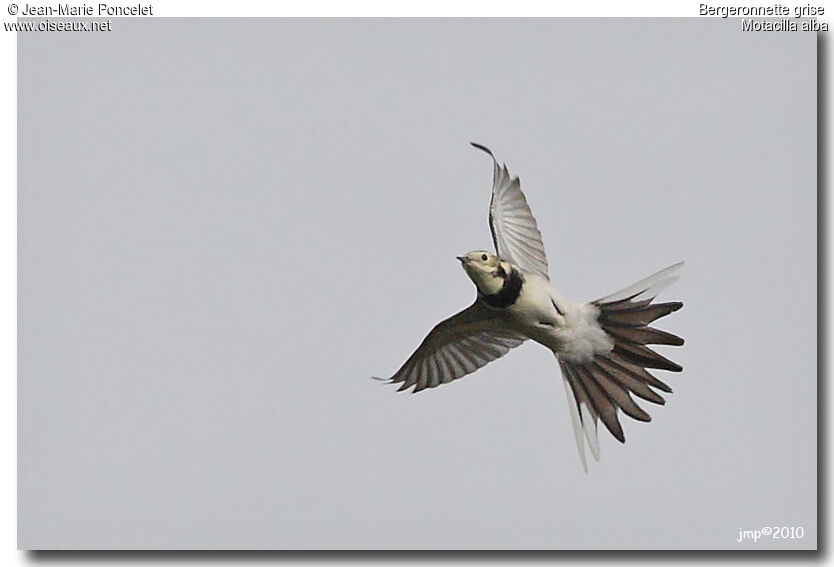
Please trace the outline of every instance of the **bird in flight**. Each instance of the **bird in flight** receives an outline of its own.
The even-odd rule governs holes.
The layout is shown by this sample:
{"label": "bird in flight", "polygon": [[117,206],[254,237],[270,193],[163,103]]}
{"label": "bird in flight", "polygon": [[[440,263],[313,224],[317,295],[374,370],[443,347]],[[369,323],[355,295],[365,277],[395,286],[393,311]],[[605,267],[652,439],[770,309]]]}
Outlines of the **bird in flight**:
{"label": "bird in flight", "polygon": [[471,144],[492,157],[494,168],[492,194],[489,212],[489,224],[496,253],[479,250],[457,257],[477,289],[476,300],[469,307],[436,325],[416,350],[387,382],[401,385],[399,391],[413,388],[413,392],[436,387],[472,373],[530,339],[550,349],[558,359],[567,395],[575,438],[582,466],[587,473],[585,442],[595,459],[599,460],[598,421],[602,422],[615,438],[624,443],[625,439],[618,415],[619,410],[635,420],[647,422],[652,418],[633,400],[632,395],[657,404],[664,404],[665,400],[658,392],[672,393],[671,388],[651,374],[648,369],[680,372],[682,367],[651,349],[648,345],[683,345],[685,340],[673,334],[649,326],[652,322],[682,308],[682,302],[655,303],[658,293],[678,279],[677,273],[683,262],[668,267],[624,289],[594,301],[579,303],[570,300],[552,286],[548,274],[548,264],[540,232],[521,188],[519,178],[511,176],[506,166],[500,166],[489,149],[479,144]]}

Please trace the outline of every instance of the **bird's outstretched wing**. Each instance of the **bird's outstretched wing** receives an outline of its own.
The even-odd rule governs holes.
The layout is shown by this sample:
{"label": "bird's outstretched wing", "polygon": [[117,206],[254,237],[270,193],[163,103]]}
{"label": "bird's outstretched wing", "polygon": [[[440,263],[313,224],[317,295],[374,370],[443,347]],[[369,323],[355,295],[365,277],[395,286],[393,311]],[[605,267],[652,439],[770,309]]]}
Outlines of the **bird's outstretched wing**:
{"label": "bird's outstretched wing", "polygon": [[486,152],[492,157],[494,165],[494,175],[489,217],[489,223],[497,255],[501,258],[514,264],[525,271],[536,273],[549,280],[547,259],[541,235],[526,199],[520,187],[519,177],[511,178],[506,166],[500,166],[489,148],[472,142],[473,146]]}
{"label": "bird's outstretched wing", "polygon": [[621,443],[626,440],[618,418],[618,410],[638,421],[651,422],[651,417],[632,399],[632,394],[647,401],[662,405],[666,401],[657,391],[671,393],[671,388],[651,374],[647,369],[655,369],[680,372],[682,367],[651,349],[646,345],[662,345],[681,346],[685,341],[676,335],[648,326],[652,322],[682,308],[682,302],[652,303],[658,293],[679,279],[675,272],[684,264],[679,262],[629,287],[590,303],[598,309],[597,322],[613,342],[613,350],[597,354],[591,361],[580,364],[560,360],[578,450],[583,466],[587,471],[584,446],[586,440],[595,459],[600,459],[597,429],[598,419]]}
{"label": "bird's outstretched wing", "polygon": [[473,305],[436,325],[416,350],[388,382],[393,383],[402,383],[399,391],[414,387],[413,393],[447,383],[471,373],[505,354],[511,349],[523,343],[525,338],[503,324],[501,320],[495,316],[494,312],[477,301]]}

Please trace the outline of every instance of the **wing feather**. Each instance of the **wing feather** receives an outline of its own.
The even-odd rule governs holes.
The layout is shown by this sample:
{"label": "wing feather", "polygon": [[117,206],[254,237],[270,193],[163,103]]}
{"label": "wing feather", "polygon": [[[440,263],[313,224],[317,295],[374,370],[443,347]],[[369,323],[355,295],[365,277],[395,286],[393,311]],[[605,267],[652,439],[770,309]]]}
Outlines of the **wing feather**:
{"label": "wing feather", "polygon": [[395,374],[390,378],[389,383],[401,383],[400,391],[413,387],[415,393],[427,388],[433,388],[469,374],[504,355],[511,349],[523,343],[525,338],[503,324],[494,311],[484,306],[479,300],[466,309],[436,325],[416,350]]}
{"label": "wing feather", "polygon": [[525,271],[538,274],[549,280],[547,259],[541,235],[526,198],[521,189],[518,177],[512,178],[506,166],[500,166],[489,149],[481,145],[472,143],[473,146],[486,152],[492,157],[494,166],[494,175],[489,217],[489,224],[497,255]]}

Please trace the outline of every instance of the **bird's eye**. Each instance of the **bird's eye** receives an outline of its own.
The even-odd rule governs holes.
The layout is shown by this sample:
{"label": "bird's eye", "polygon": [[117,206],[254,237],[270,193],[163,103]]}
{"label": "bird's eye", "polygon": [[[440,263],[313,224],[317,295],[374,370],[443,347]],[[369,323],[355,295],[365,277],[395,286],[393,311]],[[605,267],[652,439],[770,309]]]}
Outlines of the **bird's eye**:
{"label": "bird's eye", "polygon": [[488,260],[488,256],[486,254],[482,254],[481,258],[483,262]]}

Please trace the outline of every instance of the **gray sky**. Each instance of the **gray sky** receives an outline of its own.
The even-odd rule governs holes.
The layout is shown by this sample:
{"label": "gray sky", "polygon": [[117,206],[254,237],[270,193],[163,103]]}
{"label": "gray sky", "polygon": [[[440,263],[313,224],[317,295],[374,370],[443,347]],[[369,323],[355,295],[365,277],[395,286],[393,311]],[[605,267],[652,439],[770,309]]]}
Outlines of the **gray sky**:
{"label": "gray sky", "polygon": [[[114,20],[112,33],[19,33],[20,546],[27,548],[655,548],[798,549],[816,546],[816,35],[799,33],[742,33],[738,22],[718,20],[152,20]],[[367,377],[394,373],[434,324],[471,303],[475,290],[453,256],[491,245],[487,220],[492,165],[467,142],[485,143],[519,176],[543,234],[555,286],[576,300],[596,299],[681,259],[687,262],[680,281],[661,296],[686,303],[662,327],[686,338],[686,347],[663,351],[685,367],[682,375],[657,374],[675,389],[664,407],[642,404],[654,417],[649,425],[623,418],[626,446],[601,432],[602,460],[584,475],[578,459],[557,363],[543,347],[529,343],[469,377],[419,395],[399,394]],[[737,543],[739,529],[802,525],[805,539]]]}

